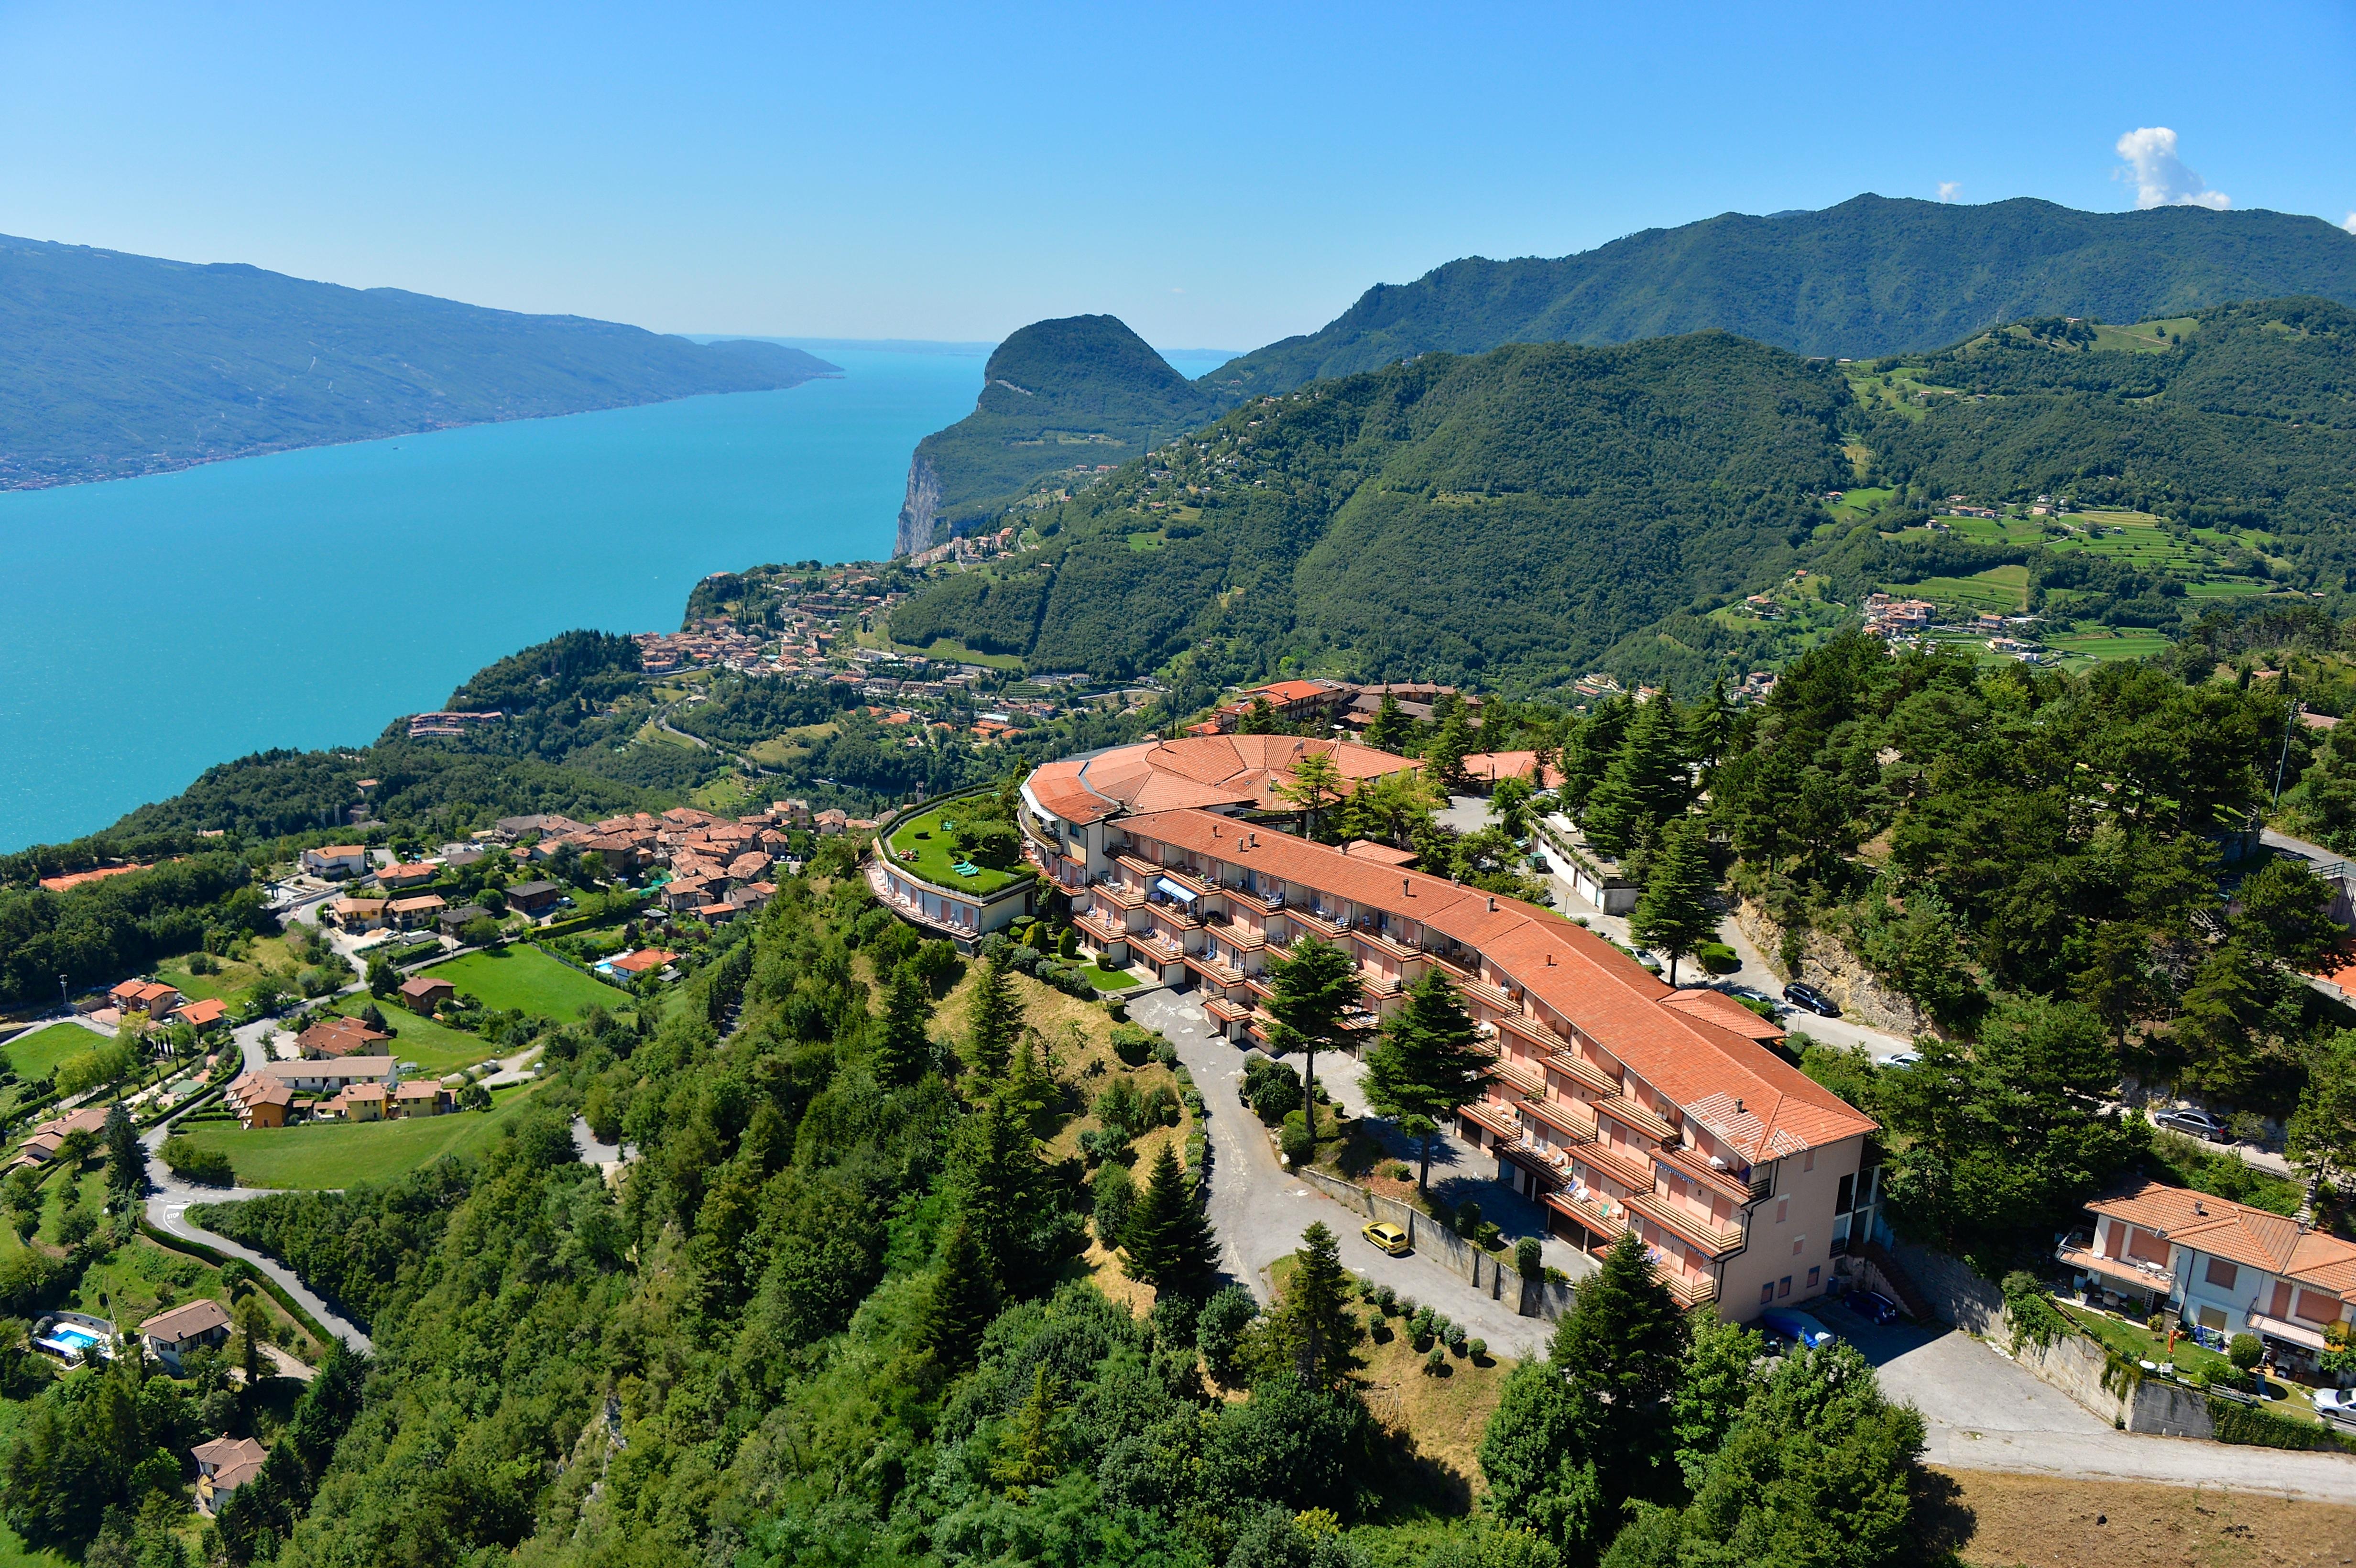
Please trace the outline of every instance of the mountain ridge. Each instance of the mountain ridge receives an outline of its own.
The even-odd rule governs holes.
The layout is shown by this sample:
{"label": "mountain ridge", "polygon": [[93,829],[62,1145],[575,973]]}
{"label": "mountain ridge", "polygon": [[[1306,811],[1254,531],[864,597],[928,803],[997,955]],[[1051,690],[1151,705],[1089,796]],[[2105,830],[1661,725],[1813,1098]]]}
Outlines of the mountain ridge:
{"label": "mountain ridge", "polygon": [[517,418],[546,417],[706,393],[781,389],[841,368],[797,348],[742,338],[705,345],[588,317],[504,312],[396,288],[359,289],[288,276],[242,262],[201,263],[0,236],[0,488],[20,488],[165,472],[221,459]]}
{"label": "mountain ridge", "polygon": [[2253,208],[2223,212],[2185,207],[2094,214],[2026,197],[1971,207],[1865,194],[1822,210],[1759,216],[1729,212],[1673,228],[1647,229],[1561,258],[1458,258],[1405,284],[1376,283],[1325,327],[1269,345],[1206,374],[1200,383],[1227,404],[1428,352],[1479,353],[1510,341],[1620,342],[1718,328],[1801,354],[1858,357],[1936,349],[2003,322],[2064,314],[2136,321],[2247,299],[2310,294],[2356,305],[2356,239],[2319,219]]}

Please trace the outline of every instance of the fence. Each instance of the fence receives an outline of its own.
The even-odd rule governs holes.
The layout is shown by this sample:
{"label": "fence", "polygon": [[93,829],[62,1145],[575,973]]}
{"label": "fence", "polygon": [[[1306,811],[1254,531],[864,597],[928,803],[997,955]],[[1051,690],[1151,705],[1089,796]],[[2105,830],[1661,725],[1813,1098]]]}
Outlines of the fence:
{"label": "fence", "polygon": [[1405,1230],[1412,1245],[1439,1261],[1494,1300],[1514,1299],[1518,1315],[1555,1320],[1570,1307],[1572,1287],[1546,1281],[1524,1281],[1518,1275],[1511,1253],[1494,1253],[1456,1234],[1411,1205],[1306,1168],[1292,1172],[1319,1190],[1365,1215],[1371,1221],[1388,1221]]}

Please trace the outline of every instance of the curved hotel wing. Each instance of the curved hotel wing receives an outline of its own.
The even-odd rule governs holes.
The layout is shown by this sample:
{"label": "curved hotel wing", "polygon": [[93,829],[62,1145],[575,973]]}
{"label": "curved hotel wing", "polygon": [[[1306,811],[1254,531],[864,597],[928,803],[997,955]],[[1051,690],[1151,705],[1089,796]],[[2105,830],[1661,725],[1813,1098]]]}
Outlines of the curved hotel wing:
{"label": "curved hotel wing", "polygon": [[1325,847],[1251,820],[1285,805],[1274,786],[1304,750],[1330,751],[1344,777],[1358,781],[1419,764],[1361,746],[1281,737],[1214,736],[1139,745],[1044,765],[1024,782],[1026,848],[1041,870],[1068,892],[1084,940],[1197,995],[1205,1015],[1229,1038],[1265,1040],[1266,955],[1305,934],[1344,945],[1357,962],[1365,1009],[1350,1021],[1370,1030],[1408,986],[1435,966],[1456,983],[1494,1057],[1485,1098],[1460,1113],[1459,1136],[1495,1156],[1498,1178],[1546,1206],[1557,1232],[1597,1248],[1633,1231],[1678,1298],[1747,1318],[1768,1304],[1823,1294],[1836,1257],[1869,1238],[1873,1173],[1859,1168],[1873,1122],[1767,1049],[1782,1032],[1719,992],[1674,989],[1593,933],[1554,912],[1410,869],[1387,847]]}

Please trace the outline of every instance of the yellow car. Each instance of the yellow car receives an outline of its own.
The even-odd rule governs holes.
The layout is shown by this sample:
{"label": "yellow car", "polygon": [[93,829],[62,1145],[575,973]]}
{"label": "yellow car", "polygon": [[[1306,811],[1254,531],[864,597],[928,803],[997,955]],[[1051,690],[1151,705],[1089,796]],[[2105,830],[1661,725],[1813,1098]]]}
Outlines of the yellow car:
{"label": "yellow car", "polygon": [[1408,1233],[1399,1226],[1385,1221],[1369,1222],[1363,1228],[1362,1234],[1366,1240],[1390,1255],[1403,1255],[1411,1249]]}

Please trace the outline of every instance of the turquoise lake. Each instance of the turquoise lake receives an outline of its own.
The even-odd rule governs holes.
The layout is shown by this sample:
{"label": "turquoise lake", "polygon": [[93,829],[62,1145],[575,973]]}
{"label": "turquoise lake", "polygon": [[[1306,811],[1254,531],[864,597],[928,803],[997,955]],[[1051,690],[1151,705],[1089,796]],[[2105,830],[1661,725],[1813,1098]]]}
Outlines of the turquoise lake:
{"label": "turquoise lake", "polygon": [[[548,420],[523,421],[227,462],[146,478],[0,495],[0,592],[10,608],[0,645],[0,850],[80,836],[183,787],[207,766],[262,749],[369,742],[395,715],[438,707],[464,677],[506,654],[573,626],[624,632],[676,628],[692,582],[712,571],[769,561],[854,560],[889,554],[910,451],[920,437],[969,412],[985,360],[972,349],[812,346],[847,374],[777,392],[717,396]],[[1220,361],[1172,357],[1182,372],[1197,376]]]}

